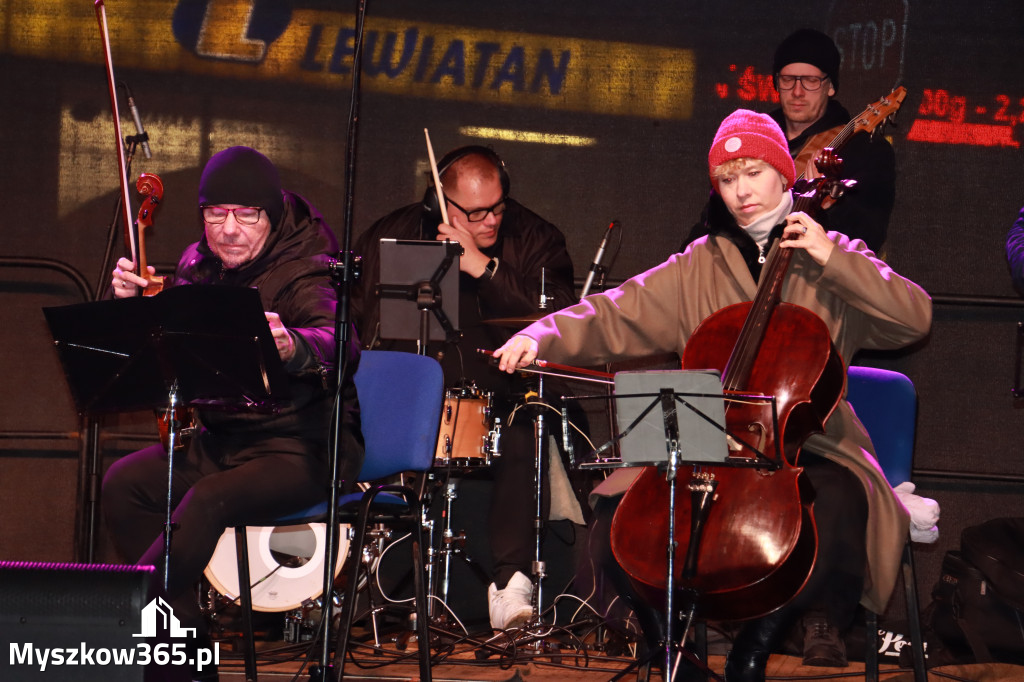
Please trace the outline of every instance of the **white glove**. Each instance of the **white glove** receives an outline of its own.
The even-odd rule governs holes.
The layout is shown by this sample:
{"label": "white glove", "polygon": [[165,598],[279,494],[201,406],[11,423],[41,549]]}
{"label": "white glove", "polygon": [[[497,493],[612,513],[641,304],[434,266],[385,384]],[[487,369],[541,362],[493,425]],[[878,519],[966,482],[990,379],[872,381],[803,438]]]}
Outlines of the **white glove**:
{"label": "white glove", "polygon": [[933,543],[938,540],[939,534],[937,523],[940,517],[940,508],[937,501],[914,494],[916,486],[911,482],[903,482],[893,489],[898,497],[910,514],[910,535],[912,542]]}

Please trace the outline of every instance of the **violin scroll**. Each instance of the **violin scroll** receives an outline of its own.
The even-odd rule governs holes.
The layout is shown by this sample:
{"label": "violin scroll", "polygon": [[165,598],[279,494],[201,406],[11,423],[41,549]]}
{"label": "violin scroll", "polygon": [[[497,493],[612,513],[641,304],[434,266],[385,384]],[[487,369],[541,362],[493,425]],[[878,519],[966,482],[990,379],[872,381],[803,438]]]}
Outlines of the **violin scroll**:
{"label": "violin scroll", "polygon": [[149,282],[148,286],[143,289],[143,295],[149,296],[157,294],[162,290],[164,283],[164,277],[149,274],[145,249],[145,230],[153,225],[155,212],[163,198],[164,190],[162,182],[158,175],[147,173],[141,173],[136,183],[136,189],[144,198],[140,206],[135,223],[137,231],[137,254],[133,254],[133,260],[137,261],[137,273]]}
{"label": "violin scroll", "polygon": [[153,213],[162,200],[164,192],[163,184],[159,176],[149,173],[141,173],[136,183],[136,188],[140,195],[145,196],[136,219],[140,227],[151,227],[153,220]]}

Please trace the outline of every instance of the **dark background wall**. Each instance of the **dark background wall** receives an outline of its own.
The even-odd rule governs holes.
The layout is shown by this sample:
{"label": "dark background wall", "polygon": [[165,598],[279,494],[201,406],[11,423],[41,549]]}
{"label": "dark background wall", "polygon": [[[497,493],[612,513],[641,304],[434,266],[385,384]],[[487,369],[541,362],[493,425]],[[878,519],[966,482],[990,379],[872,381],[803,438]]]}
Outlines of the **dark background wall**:
{"label": "dark background wall", "polygon": [[[765,111],[776,106],[768,79],[774,45],[799,25],[833,34],[843,53],[839,99],[855,113],[901,84],[910,91],[890,135],[898,160],[898,198],[884,254],[895,269],[922,284],[937,300],[934,329],[928,341],[903,352],[852,359],[904,371],[921,393],[916,462],[918,491],[942,504],[941,541],[919,550],[920,584],[931,587],[944,550],[957,545],[961,528],[992,517],[1023,515],[1020,444],[1024,439],[1024,416],[1012,403],[1018,321],[1024,316],[1009,281],[1003,249],[1005,233],[1024,201],[1019,174],[1024,123],[1024,6],[1012,0],[983,3],[898,1],[755,3],[699,0],[687,3],[582,1],[485,3],[395,0],[368,4],[367,41],[373,49],[361,91],[351,231],[356,236],[383,212],[420,198],[426,183],[425,127],[438,154],[461,144],[490,143],[506,160],[515,197],[564,229],[581,280],[606,225],[615,218],[624,226],[609,277],[621,281],[661,261],[676,248],[707,197],[706,152],[719,120],[739,106]],[[51,0],[29,4],[0,0],[0,116],[0,181],[5,205],[0,263],[0,559],[76,559],[76,523],[82,524],[81,430],[41,312],[42,307],[82,301],[109,275],[104,261],[118,189],[115,145],[99,32],[91,3]],[[352,28],[355,7],[322,1],[257,3],[247,28],[245,2],[120,0],[107,6],[116,77],[130,86],[151,138],[153,159],[136,158],[131,173],[154,172],[165,181],[165,201],[147,238],[149,261],[166,269],[201,231],[194,209],[197,176],[209,155],[234,143],[256,146],[278,163],[287,185],[312,199],[340,235],[344,228]],[[147,415],[104,416],[99,433],[105,461],[131,449],[153,431]],[[96,558],[115,561],[100,534]],[[123,133],[134,133],[122,95]],[[115,235],[114,258],[123,250]]]}

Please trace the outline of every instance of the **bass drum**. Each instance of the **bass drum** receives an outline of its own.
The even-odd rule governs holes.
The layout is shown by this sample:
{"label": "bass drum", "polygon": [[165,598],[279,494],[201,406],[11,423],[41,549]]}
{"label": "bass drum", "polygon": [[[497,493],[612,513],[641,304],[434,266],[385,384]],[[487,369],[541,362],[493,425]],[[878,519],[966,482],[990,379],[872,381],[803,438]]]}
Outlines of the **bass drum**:
{"label": "bass drum", "polygon": [[[326,523],[314,523],[291,526],[246,527],[253,610],[265,612],[283,612],[299,608],[305,601],[319,597],[322,593],[324,573],[326,534]],[[204,573],[214,589],[229,600],[237,600],[239,595],[235,533],[232,527],[224,532]],[[338,537],[338,548],[335,566],[335,579],[340,574],[349,546],[348,530],[351,526],[341,525]]]}

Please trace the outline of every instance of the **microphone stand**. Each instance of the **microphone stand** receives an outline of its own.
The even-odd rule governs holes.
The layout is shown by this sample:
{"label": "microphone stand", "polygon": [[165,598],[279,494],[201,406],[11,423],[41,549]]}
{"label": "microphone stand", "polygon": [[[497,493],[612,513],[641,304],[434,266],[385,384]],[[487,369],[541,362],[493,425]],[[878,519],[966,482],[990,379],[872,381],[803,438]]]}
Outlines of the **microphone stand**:
{"label": "microphone stand", "polygon": [[617,220],[613,220],[608,227],[596,253],[583,287],[580,298],[584,298],[588,295],[597,273],[602,270],[601,276],[602,282],[604,276],[602,262],[605,251],[607,247],[608,239],[611,233],[619,224]]}
{"label": "microphone stand", "polygon": [[[612,231],[620,226],[619,220],[612,220],[607,229],[597,251],[581,292],[580,298],[581,302],[589,293],[596,274],[600,271],[600,279],[599,286],[603,284],[606,271],[602,263],[609,237]],[[610,399],[613,394],[613,386],[609,384],[606,388],[606,394],[609,398],[606,411],[609,433],[616,433],[616,421],[614,401]],[[611,365],[605,362],[605,370],[610,373]],[[617,449],[617,444],[612,447]]]}
{"label": "microphone stand", "polygon": [[[99,483],[101,475],[99,437],[101,418],[94,415],[84,415],[81,420],[84,441],[79,469],[78,508],[75,543],[77,559],[84,563],[95,563],[99,498]],[[116,236],[120,232],[119,223],[123,214],[123,193],[119,192],[114,211],[108,230],[108,240],[91,300],[99,301],[110,284],[110,267]],[[125,151],[125,176],[130,177],[131,167],[139,142],[138,136],[127,136],[124,141]]]}
{"label": "microphone stand", "polygon": [[323,581],[323,603],[320,629],[322,638],[319,662],[310,668],[310,679],[318,682],[337,679],[330,661],[330,640],[329,633],[332,616],[334,571],[338,544],[338,504],[342,483],[339,479],[344,451],[342,434],[344,411],[344,388],[348,375],[347,347],[350,340],[350,309],[353,274],[353,260],[351,252],[353,203],[355,182],[356,146],[359,116],[363,42],[366,7],[366,0],[357,0],[352,80],[346,152],[346,170],[340,274],[336,264],[332,268],[332,284],[338,292],[337,296],[335,330],[338,368],[333,421],[329,454],[329,477],[328,514],[325,544],[326,556]]}

